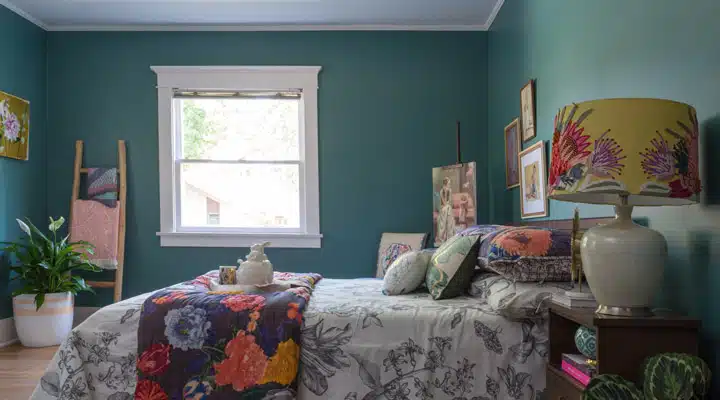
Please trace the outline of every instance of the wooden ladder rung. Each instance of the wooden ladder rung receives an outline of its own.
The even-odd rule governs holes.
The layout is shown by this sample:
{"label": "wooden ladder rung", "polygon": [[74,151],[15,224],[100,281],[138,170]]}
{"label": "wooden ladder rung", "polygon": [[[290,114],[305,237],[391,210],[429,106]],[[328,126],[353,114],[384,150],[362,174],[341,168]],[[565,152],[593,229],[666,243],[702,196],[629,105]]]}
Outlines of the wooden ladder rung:
{"label": "wooden ladder rung", "polygon": [[80,168],[80,173],[88,173],[89,171],[89,169],[87,168]]}
{"label": "wooden ladder rung", "polygon": [[109,281],[86,281],[87,284],[92,287],[103,288],[114,288],[115,286],[115,282]]}

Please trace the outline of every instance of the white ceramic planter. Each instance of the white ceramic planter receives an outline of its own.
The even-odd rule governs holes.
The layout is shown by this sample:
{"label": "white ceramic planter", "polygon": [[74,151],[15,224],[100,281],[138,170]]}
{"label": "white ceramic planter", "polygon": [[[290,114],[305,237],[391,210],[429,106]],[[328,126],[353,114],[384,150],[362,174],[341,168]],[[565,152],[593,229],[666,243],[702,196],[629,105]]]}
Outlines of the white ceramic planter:
{"label": "white ceramic planter", "polygon": [[15,325],[18,336],[23,346],[30,347],[42,347],[58,345],[67,337],[72,328],[74,310],[73,308],[74,298],[71,293],[58,293],[46,294],[44,305],[37,311],[34,300],[35,295],[20,295],[13,298],[13,308]]}

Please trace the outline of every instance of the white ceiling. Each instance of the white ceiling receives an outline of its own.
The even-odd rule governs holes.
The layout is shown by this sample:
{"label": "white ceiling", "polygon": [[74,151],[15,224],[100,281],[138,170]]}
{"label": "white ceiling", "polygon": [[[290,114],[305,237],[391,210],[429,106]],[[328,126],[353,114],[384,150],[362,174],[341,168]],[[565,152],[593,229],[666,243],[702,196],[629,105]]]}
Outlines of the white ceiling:
{"label": "white ceiling", "polygon": [[505,0],[0,0],[6,6],[26,18],[48,30],[487,30]]}

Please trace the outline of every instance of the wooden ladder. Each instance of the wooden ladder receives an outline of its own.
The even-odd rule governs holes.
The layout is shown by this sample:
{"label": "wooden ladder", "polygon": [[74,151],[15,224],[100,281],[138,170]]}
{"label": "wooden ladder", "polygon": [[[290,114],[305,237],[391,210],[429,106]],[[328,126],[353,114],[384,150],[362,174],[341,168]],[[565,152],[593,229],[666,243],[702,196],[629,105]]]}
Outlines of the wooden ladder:
{"label": "wooden ladder", "polygon": [[[111,281],[88,281],[85,283],[94,288],[114,288],[114,302],[119,302],[122,298],[122,286],[124,261],[126,208],[126,185],[127,181],[126,166],[126,148],[124,140],[118,140],[118,168],[119,182],[118,207],[120,207],[119,214],[117,261],[117,268],[115,271],[115,279]],[[70,212],[70,226],[72,226],[72,210],[74,202],[79,199],[80,181],[81,174],[87,174],[90,169],[82,167],[83,153],[83,140],[77,140],[75,146],[75,151],[74,174]]]}

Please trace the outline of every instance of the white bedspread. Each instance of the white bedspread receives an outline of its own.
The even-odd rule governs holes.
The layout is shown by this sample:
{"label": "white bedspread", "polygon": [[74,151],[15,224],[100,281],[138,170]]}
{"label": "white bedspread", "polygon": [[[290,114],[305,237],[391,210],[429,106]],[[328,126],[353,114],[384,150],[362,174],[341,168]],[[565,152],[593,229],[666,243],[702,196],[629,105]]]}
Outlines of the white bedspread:
{"label": "white bedspread", "polygon": [[[546,325],[542,319],[511,321],[494,313],[479,299],[468,297],[437,301],[431,299],[426,292],[399,296],[386,296],[381,293],[382,281],[373,279],[340,280],[323,278],[317,285],[305,314],[298,399],[349,399],[429,400],[537,399],[544,388],[545,380],[544,366],[547,349]],[[93,399],[132,400],[135,384],[136,334],[141,306],[148,293],[104,308],[77,327],[59,349],[33,394],[32,399]]]}

